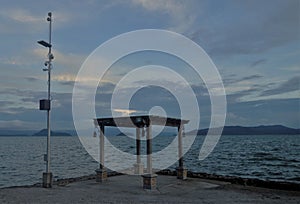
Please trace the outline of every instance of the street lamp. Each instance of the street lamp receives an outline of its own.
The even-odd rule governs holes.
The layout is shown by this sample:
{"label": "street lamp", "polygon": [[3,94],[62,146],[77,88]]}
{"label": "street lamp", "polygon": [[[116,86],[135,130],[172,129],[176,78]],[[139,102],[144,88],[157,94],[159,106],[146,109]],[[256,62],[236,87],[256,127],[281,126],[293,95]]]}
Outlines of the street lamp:
{"label": "street lamp", "polygon": [[49,23],[49,42],[44,41],[42,40],[37,43],[49,49],[48,54],[48,60],[44,64],[47,68],[42,70],[44,71],[48,71],[48,97],[49,98],[40,100],[40,110],[47,110],[47,133],[48,131],[47,138],[47,151],[45,155],[44,156],[44,161],[46,161],[46,172],[43,173],[43,187],[47,188],[51,188],[52,186],[52,179],[53,175],[50,171],[50,138],[51,134],[50,125],[50,119],[51,99],[50,91],[51,73],[52,65],[51,63],[54,58],[53,54],[51,52],[52,45],[51,42],[52,21],[52,14],[50,11],[48,14],[47,20]]}

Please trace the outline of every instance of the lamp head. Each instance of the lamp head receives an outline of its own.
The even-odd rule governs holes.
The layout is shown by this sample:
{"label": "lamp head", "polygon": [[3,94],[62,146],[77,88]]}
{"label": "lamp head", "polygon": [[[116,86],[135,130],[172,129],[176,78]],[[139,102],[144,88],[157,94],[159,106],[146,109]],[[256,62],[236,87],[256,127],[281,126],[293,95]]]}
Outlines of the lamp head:
{"label": "lamp head", "polygon": [[48,56],[49,59],[53,60],[54,58],[54,56],[51,52]]}
{"label": "lamp head", "polygon": [[42,45],[42,46],[50,48],[52,45],[47,42],[46,42],[43,40],[39,41],[38,40],[38,44]]}
{"label": "lamp head", "polygon": [[47,21],[51,21],[52,13],[50,11],[48,14]]}

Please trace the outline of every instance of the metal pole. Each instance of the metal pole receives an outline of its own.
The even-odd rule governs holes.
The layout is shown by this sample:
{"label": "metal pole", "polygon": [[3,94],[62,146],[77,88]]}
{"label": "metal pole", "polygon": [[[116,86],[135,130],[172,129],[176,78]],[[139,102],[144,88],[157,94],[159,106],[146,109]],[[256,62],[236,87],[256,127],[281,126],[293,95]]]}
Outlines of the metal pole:
{"label": "metal pole", "polygon": [[[47,128],[48,132],[47,139],[47,161],[46,172],[49,173],[50,171],[50,139],[51,135],[50,122],[50,109],[52,108],[49,108],[47,111]],[[51,88],[51,62],[53,57],[51,51],[51,46],[49,46],[48,59],[49,60],[48,65],[48,99],[50,103],[50,107],[51,107],[51,92],[50,86]],[[52,45],[51,43],[51,39],[52,21],[52,13],[50,12],[49,11],[47,21],[49,21],[49,44]]]}
{"label": "metal pole", "polygon": [[48,61],[45,62],[45,66],[47,66],[47,69],[43,69],[43,71],[48,71],[48,95],[47,99],[40,100],[40,110],[47,110],[47,151],[45,157],[44,155],[44,159],[46,162],[46,172],[43,173],[43,187],[49,188],[52,187],[52,174],[50,171],[50,139],[51,135],[50,120],[51,100],[51,77],[52,61],[54,58],[53,54],[51,53],[52,43],[51,45],[52,21],[52,14],[50,11],[48,14],[47,20],[49,23],[49,42],[46,42],[42,40],[37,42],[41,45],[49,48],[48,55]]}

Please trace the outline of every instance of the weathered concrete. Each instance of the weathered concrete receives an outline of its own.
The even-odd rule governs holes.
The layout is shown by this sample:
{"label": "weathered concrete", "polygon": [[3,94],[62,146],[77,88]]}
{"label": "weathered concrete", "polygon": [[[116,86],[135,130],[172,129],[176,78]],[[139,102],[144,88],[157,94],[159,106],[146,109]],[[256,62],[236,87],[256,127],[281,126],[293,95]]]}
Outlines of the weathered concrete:
{"label": "weathered concrete", "polygon": [[176,169],[177,175],[177,179],[179,179],[186,180],[187,178],[187,169],[183,167],[179,167],[177,168]]}
{"label": "weathered concrete", "polygon": [[51,188],[53,183],[53,174],[50,172],[44,172],[43,175],[43,187],[46,188]]}
{"label": "weathered concrete", "polygon": [[143,190],[142,176],[132,176],[122,175],[118,176],[109,177],[107,181],[103,183],[97,183],[95,179],[70,183],[65,182],[64,186],[59,185],[55,185],[50,189],[39,187],[19,187],[0,189],[0,203],[268,203],[272,204],[281,203],[300,203],[300,191],[286,191],[242,186],[219,181],[206,180],[197,178],[189,178],[185,181],[176,179],[176,177],[159,175],[157,179],[157,188],[154,190]]}
{"label": "weathered concrete", "polygon": [[103,182],[107,180],[108,176],[107,171],[104,169],[97,169],[96,171],[95,169],[96,175],[96,182]]}
{"label": "weathered concrete", "polygon": [[146,175],[142,175],[143,179],[143,187],[144,189],[155,190],[157,187],[157,174],[144,174]]}

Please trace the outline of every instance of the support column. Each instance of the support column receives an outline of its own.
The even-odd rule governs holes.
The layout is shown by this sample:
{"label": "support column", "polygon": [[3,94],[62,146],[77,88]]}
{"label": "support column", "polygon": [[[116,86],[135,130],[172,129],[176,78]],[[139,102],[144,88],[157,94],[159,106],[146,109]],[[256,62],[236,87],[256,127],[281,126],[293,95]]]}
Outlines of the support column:
{"label": "support column", "polygon": [[146,132],[147,146],[147,172],[148,174],[152,174],[152,126],[150,121],[149,124],[146,128]]}
{"label": "support column", "polygon": [[100,140],[99,144],[100,150],[100,162],[99,169],[96,170],[96,182],[102,182],[106,180],[107,178],[107,172],[104,166],[104,126],[102,123],[100,126]]}
{"label": "support column", "polygon": [[147,174],[143,175],[143,188],[151,190],[156,188],[156,185],[157,175],[152,173],[152,125],[150,120],[149,123],[146,128],[147,136]]}
{"label": "support column", "polygon": [[177,172],[177,178],[179,179],[183,179],[183,180],[187,179],[187,170],[188,169],[184,168],[183,163],[183,157],[182,142],[182,138],[183,124],[180,124],[180,126],[178,126],[178,149],[179,165],[177,169],[176,168]]}
{"label": "support column", "polygon": [[141,162],[141,144],[140,129],[138,126],[136,129],[136,149],[137,161],[135,165],[134,163],[134,173],[140,175],[144,173],[144,168],[142,163]]}

